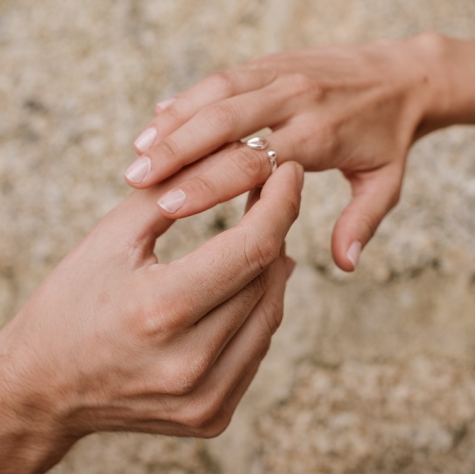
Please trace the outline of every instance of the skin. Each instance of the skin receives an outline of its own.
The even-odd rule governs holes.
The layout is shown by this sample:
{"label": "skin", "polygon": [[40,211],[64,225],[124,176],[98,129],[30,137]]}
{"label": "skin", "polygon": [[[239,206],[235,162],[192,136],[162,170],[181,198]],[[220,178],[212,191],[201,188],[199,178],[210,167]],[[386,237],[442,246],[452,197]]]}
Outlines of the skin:
{"label": "skin", "polygon": [[[212,437],[222,432],[230,421],[233,411],[253,378],[276,330],[281,321],[285,284],[294,264],[284,254],[284,239],[298,213],[304,170],[296,163],[286,163],[267,181],[261,192],[254,192],[249,203],[249,211],[235,227],[220,234],[190,254],[168,264],[160,264],[153,252],[156,240],[173,222],[157,212],[155,203],[159,195],[177,184],[177,177],[146,191],[135,192],[104,218],[77,248],[67,256],[35,292],[15,317],[0,332],[0,473],[42,473],[59,461],[77,440],[93,432],[126,430],[180,436]],[[189,168],[182,178],[191,178],[213,164],[212,160]]]}
{"label": "skin", "polygon": [[[417,139],[434,130],[454,124],[475,124],[475,42],[453,40],[434,33],[427,33],[404,41],[382,41],[362,46],[341,46],[289,52],[263,57],[242,66],[207,78],[192,88],[157,106],[156,116],[136,143],[143,172],[145,163],[149,164],[148,175],[135,176],[128,170],[126,178],[132,187],[145,188],[183,169],[192,162],[204,159],[224,144],[233,142],[265,127],[272,127],[273,133],[267,137],[271,149],[278,152],[278,165],[289,160],[299,161],[308,172],[338,168],[351,185],[352,199],[335,224],[332,241],[332,252],[336,264],[345,271],[353,271],[357,264],[360,252],[372,237],[381,221],[399,201],[408,151]],[[206,172],[186,181],[159,200],[160,210],[167,217],[176,219],[194,214],[235,196],[265,181],[271,172],[267,153],[242,146],[232,150]],[[166,199],[175,196],[178,189],[182,201],[179,209],[171,208]]]}

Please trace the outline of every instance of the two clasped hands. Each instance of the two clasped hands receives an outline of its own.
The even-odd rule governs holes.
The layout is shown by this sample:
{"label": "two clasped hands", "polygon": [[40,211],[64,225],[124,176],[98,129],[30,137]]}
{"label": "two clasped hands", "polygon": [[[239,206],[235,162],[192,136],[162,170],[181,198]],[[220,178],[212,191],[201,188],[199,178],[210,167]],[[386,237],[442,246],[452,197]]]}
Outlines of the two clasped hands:
{"label": "two clasped hands", "polygon": [[[384,217],[399,199],[407,152],[416,139],[436,129],[455,123],[475,123],[475,43],[452,40],[433,34],[424,34],[409,40],[291,52],[264,57],[208,79],[156,106],[156,116],[135,142],[138,157],[125,173],[128,184],[139,189],[101,220],[85,240],[65,258],[0,333],[0,473],[40,473],[55,464],[79,438],[96,431],[126,430],[182,436],[212,437],[223,431],[253,378],[281,320],[285,286],[295,264],[285,253],[285,236],[298,214],[304,172],[339,168],[352,186],[353,198],[335,225],[332,247],[335,262],[342,270],[353,271],[362,251]],[[250,190],[246,213],[236,227],[223,232],[190,254],[168,264],[160,264],[153,252],[156,241],[176,219],[192,215]],[[272,174],[267,153],[244,146],[238,140],[266,126],[274,131],[266,138],[277,155],[278,169]]]}

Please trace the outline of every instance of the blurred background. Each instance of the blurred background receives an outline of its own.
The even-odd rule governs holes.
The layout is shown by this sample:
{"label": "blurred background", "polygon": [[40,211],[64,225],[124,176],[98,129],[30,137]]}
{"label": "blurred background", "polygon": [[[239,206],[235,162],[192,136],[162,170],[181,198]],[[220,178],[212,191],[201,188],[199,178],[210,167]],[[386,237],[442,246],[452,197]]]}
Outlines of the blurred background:
{"label": "blurred background", "polygon": [[[336,270],[330,256],[330,237],[333,223],[348,200],[349,189],[337,171],[307,176],[301,215],[288,238],[288,251],[299,264],[289,284],[286,300],[286,318],[260,371],[227,431],[217,439],[205,441],[132,434],[98,434],[82,440],[51,473],[58,474],[143,474],[147,473],[194,474],[275,474],[475,473],[475,128],[455,127],[424,138],[412,151],[401,203],[385,222],[364,253],[359,270],[349,277]],[[31,292],[69,250],[91,229],[95,222],[130,192],[121,175],[135,155],[131,143],[152,117],[155,102],[188,87],[209,74],[266,53],[287,49],[405,37],[431,29],[459,38],[475,38],[475,2],[471,0],[159,0],[41,0],[0,0],[0,324],[12,317]],[[179,222],[158,244],[159,257],[166,261],[183,254],[236,222],[242,211],[243,197],[201,215]]]}

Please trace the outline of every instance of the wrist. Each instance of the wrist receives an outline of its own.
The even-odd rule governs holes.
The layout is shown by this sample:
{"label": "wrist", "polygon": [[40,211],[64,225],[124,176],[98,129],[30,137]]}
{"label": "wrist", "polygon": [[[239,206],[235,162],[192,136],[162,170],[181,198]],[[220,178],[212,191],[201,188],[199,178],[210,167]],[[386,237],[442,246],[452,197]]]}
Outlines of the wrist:
{"label": "wrist", "polygon": [[49,381],[37,377],[21,351],[16,349],[10,338],[11,334],[9,325],[0,332],[0,473],[5,474],[22,472],[23,474],[44,472],[57,462],[75,441],[63,429],[53,399],[44,396],[44,391],[39,389],[41,384],[46,385]]}
{"label": "wrist", "polygon": [[406,41],[421,69],[419,94],[424,97],[424,111],[417,135],[421,136],[441,128],[457,124],[470,124],[475,123],[475,90],[472,86],[475,82],[475,42],[457,40],[435,33],[424,33]]}

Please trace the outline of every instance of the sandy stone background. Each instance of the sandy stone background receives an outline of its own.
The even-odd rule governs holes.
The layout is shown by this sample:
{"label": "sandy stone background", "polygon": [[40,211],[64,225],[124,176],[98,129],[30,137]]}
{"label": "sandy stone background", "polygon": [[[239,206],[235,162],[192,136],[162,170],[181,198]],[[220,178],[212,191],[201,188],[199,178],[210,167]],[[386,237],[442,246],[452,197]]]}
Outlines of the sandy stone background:
{"label": "sandy stone background", "polygon": [[[81,441],[51,474],[143,474],[147,473],[194,474],[377,474],[474,473],[475,464],[475,128],[457,127],[427,137],[412,150],[401,204],[384,223],[363,257],[360,269],[352,276],[345,276],[332,265],[329,244],[332,226],[348,199],[348,187],[336,172],[307,176],[301,216],[290,234],[288,248],[300,263],[288,286],[285,320],[260,371],[228,429],[221,437],[207,441],[124,434],[97,434]],[[195,83],[205,75],[267,52],[333,43],[361,42],[381,38],[402,38],[431,28],[459,38],[475,38],[475,2],[471,0],[187,0],[41,0],[0,0],[0,323],[7,320],[62,257],[89,231],[97,220],[129,193],[121,174],[133,157],[132,141],[151,116],[155,102]],[[158,244],[158,253],[165,261],[185,253],[238,219],[243,200],[238,200],[177,224]]]}

